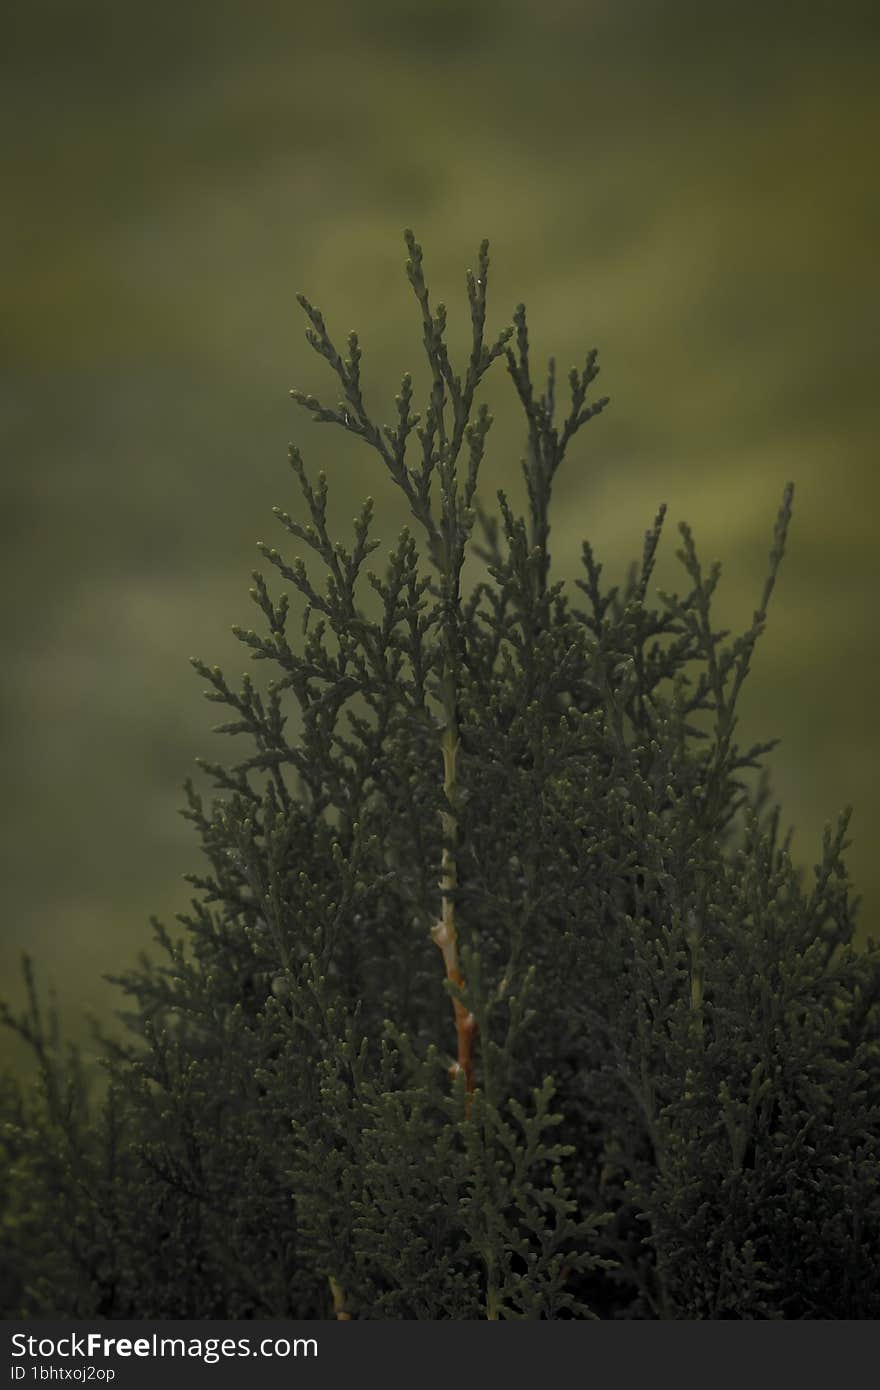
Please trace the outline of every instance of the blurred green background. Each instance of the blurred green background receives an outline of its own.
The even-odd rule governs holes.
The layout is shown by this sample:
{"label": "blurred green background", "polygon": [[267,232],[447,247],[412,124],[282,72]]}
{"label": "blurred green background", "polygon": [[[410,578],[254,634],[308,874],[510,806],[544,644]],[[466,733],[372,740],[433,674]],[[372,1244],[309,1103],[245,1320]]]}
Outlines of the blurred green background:
{"label": "blurred green background", "polygon": [[[377,496],[378,534],[391,541],[404,515],[366,450],[313,424],[287,397],[292,384],[337,399],[323,364],[303,342],[298,289],[322,306],[332,333],[360,330],[374,414],[388,420],[401,371],[419,362],[420,328],[403,267],[402,227],[412,224],[425,249],[429,285],[448,305],[455,342],[468,324],[463,275],[484,235],[493,243],[490,328],[526,300],[536,360],[554,351],[564,369],[596,344],[613,407],[585,431],[558,488],[553,550],[558,569],[573,575],[586,533],[612,573],[623,573],[661,499],[671,511],[659,583],[674,582],[677,521],[691,521],[704,559],[724,561],[720,617],[745,626],[761,589],[776,506],[788,477],[798,489],[789,552],[744,705],[745,735],[784,737],[773,759],[774,781],[802,863],[816,862],[823,822],[854,802],[852,873],[864,896],[862,930],[875,932],[880,893],[876,635],[878,220],[877,18],[872,5],[654,3],[650,0],[379,0],[313,3],[28,0],[6,8],[2,65],[2,504],[4,595],[1,993],[20,1000],[16,961],[25,947],[55,984],[74,1035],[84,1008],[106,1016],[116,999],[101,973],[126,967],[149,937],[148,914],[170,919],[190,898],[181,873],[201,867],[194,833],[176,813],[194,755],[216,756],[222,745],[187,658],[194,652],[236,678],[248,662],[229,625],[253,620],[247,592],[259,538],[276,539],[270,505],[298,506],[285,447],[295,437],[313,467],[326,466],[345,522],[364,493]],[[498,417],[485,493],[505,481],[516,494],[522,431],[511,385],[500,368],[487,394]]]}

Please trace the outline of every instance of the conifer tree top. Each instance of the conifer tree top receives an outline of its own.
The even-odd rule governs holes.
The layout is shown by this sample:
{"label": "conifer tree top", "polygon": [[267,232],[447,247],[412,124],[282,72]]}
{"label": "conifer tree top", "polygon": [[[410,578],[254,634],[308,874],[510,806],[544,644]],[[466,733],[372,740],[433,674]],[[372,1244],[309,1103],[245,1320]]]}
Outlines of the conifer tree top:
{"label": "conifer tree top", "polygon": [[[273,673],[263,693],[248,675],[235,690],[219,668],[193,661],[243,753],[232,765],[201,764],[214,786],[209,800],[188,783],[186,808],[205,855],[179,941],[157,922],[159,958],[119,977],[129,1003],[127,1041],[107,1045],[108,1095],[93,1107],[29,976],[29,1011],[3,1017],[34,1049],[42,1078],[35,1096],[6,1098],[9,1183],[0,1193],[7,1307],[47,1315],[505,1319],[871,1317],[880,1314],[880,1080],[878,952],[852,950],[855,906],[843,861],[849,813],[828,833],[809,889],[796,871],[762,772],[773,741],[739,745],[736,709],[782,562],[793,492],[785,488],[751,625],[732,639],[711,616],[721,566],[703,567],[689,526],[680,524],[683,593],[650,593],[666,508],[658,509],[625,584],[607,588],[592,543],[583,542],[582,575],[570,589],[553,576],[549,549],[553,481],[583,426],[608,403],[590,395],[598,370],[595,350],[569,373],[566,405],[558,404],[555,364],[535,387],[525,308],[487,339],[488,245],[465,280],[473,334],[466,360],[453,363],[446,345],[446,308],[430,304],[421,248],[407,231],[407,275],[417,302],[430,387],[417,408],[411,375],[403,376],[392,424],[379,424],[361,389],[359,336],[340,354],[320,311],[302,295],[309,345],[325,359],[342,392],[335,408],[294,390],[314,419],[361,438],[404,494],[413,519],[378,570],[369,498],[344,543],[329,532],[327,477],[312,478],[298,446],[289,455],[302,501],[274,515],[302,555],[260,545],[281,592],[253,573],[260,629],[235,629],[253,658]],[[477,489],[492,422],[478,389],[495,361],[506,366],[525,425],[525,516],[501,492],[494,517],[481,507]],[[469,549],[484,567],[468,591],[462,573]]]}

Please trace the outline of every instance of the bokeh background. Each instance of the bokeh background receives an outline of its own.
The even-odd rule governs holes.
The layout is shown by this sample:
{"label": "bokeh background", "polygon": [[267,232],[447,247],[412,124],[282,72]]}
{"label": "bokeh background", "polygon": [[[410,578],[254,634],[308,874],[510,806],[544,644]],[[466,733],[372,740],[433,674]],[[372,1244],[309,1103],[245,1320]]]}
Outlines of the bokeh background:
{"label": "bokeh background", "polygon": [[[878,341],[877,25],[874,4],[697,3],[693,0],[323,0],[319,3],[23,0],[6,8],[2,49],[2,534],[3,594],[0,993],[20,1000],[17,959],[26,948],[56,986],[70,1033],[81,1036],[84,1010],[106,1017],[117,999],[101,975],[125,967],[148,941],[150,912],[170,921],[191,895],[181,873],[200,867],[196,838],[177,812],[195,754],[217,757],[216,716],[186,658],[194,652],[236,677],[249,664],[229,625],[252,620],[247,590],[258,538],[274,539],[271,504],[298,505],[285,454],[289,438],[330,474],[339,518],[370,492],[389,543],[404,518],[392,489],[354,442],[313,424],[287,397],[292,384],[337,399],[321,363],[305,345],[295,291],[305,289],[340,339],[357,327],[376,416],[388,420],[401,371],[419,361],[421,329],[403,269],[402,227],[412,224],[425,248],[429,284],[449,306],[454,343],[468,324],[463,275],[484,235],[493,243],[490,327],[503,324],[520,298],[529,305],[534,355],[556,354],[563,369],[597,344],[612,408],[585,430],[558,489],[553,551],[559,570],[574,575],[582,535],[589,534],[610,572],[622,575],[661,499],[671,512],[659,582],[674,583],[677,521],[690,520],[704,558],[724,561],[719,616],[739,628],[748,623],[762,584],[775,511],[786,479],[797,483],[791,546],[743,707],[744,735],[784,737],[771,765],[799,861],[816,862],[823,823],[853,802],[851,871],[864,896],[862,932],[875,931],[880,904],[877,651]],[[504,482],[517,497],[521,428],[511,385],[500,369],[487,395],[498,417],[485,493]]]}

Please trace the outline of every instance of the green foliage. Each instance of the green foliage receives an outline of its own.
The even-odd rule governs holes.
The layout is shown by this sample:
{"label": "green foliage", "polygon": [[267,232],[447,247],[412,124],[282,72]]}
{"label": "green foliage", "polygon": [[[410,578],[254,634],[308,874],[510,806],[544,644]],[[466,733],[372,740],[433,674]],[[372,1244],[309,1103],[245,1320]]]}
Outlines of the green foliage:
{"label": "green foliage", "polygon": [[[43,1017],[33,987],[28,1014],[8,1022],[35,1051],[41,1077],[33,1093],[4,1092],[3,1296],[10,1313],[124,1317],[588,1318],[871,1317],[880,1314],[878,952],[852,950],[854,912],[843,863],[847,817],[829,834],[810,892],[799,881],[764,784],[747,781],[773,745],[736,743],[736,707],[782,560],[793,492],[787,487],[774,531],[768,576],[749,630],[729,642],[710,617],[720,567],[703,572],[689,528],[681,526],[685,593],[648,596],[665,510],[659,510],[624,587],[604,589],[592,546],[584,544],[580,600],[552,579],[549,546],[553,480],[577,433],[607,402],[587,399],[598,370],[594,351],[568,377],[568,405],[558,413],[553,361],[541,392],[534,386],[525,309],[496,338],[486,341],[487,245],[466,280],[473,338],[460,370],[446,351],[446,308],[431,306],[418,245],[407,232],[407,273],[419,307],[431,386],[421,415],[404,375],[392,425],[376,425],[363,398],[357,334],[340,355],[318,310],[302,297],[310,345],[328,361],[342,393],[336,408],[294,391],[315,420],[345,429],[377,453],[413,514],[380,575],[370,571],[372,502],[365,502],[346,545],[328,532],[326,478],[311,482],[298,449],[290,453],[307,519],[275,509],[283,529],[313,555],[313,566],[260,546],[286,586],[276,598],[260,572],[251,591],[262,625],[237,636],[273,676],[262,691],[247,674],[236,691],[218,668],[193,662],[248,751],[232,766],[206,765],[216,792],[209,804],[188,784],[186,809],[207,858],[180,941],[155,924],[160,957],[119,978],[130,1003],[125,1041],[104,1040],[105,1094],[90,1105],[79,1065]],[[500,494],[498,518],[482,513],[476,489],[492,418],[475,399],[484,374],[503,357],[526,419],[526,518]],[[462,575],[471,554],[485,569],[468,589]]]}

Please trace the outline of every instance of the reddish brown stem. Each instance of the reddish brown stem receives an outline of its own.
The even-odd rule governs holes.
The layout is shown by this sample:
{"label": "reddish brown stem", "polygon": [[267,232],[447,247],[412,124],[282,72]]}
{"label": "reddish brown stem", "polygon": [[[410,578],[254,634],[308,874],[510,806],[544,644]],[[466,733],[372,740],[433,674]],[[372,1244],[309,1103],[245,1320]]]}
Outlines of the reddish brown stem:
{"label": "reddish brown stem", "polygon": [[332,1297],[334,1315],[336,1320],[352,1320],[351,1315],[345,1308],[345,1297],[344,1292],[336,1280],[331,1275],[328,1280]]}
{"label": "reddish brown stem", "polygon": [[[457,885],[457,869],[454,846],[457,833],[457,823],[454,810],[457,783],[456,768],[459,741],[451,723],[444,732],[442,742],[444,765],[444,790],[448,808],[441,813],[444,841],[442,854],[440,883],[441,897],[441,917],[431,931],[432,938],[441,951],[447,978],[458,991],[463,990],[465,982],[458,961],[454,892]],[[474,1053],[477,1030],[476,1019],[457,997],[452,997],[457,1037],[457,1059],[451,1070],[451,1075],[464,1074],[468,1097],[473,1092],[475,1084]]]}

